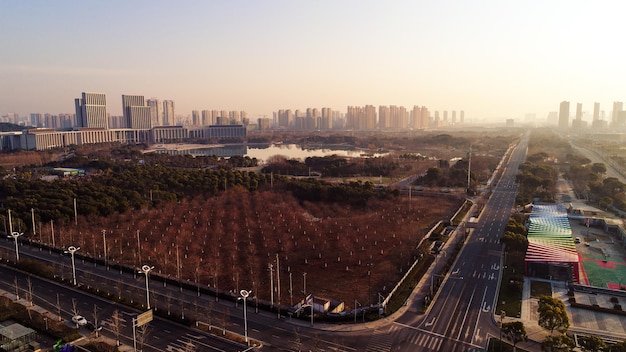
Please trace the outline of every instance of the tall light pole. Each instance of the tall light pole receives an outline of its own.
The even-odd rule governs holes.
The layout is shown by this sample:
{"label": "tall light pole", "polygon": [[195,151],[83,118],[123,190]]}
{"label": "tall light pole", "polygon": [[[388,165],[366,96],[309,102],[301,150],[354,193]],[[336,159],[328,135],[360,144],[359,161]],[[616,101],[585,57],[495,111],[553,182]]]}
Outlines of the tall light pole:
{"label": "tall light pole", "polygon": [[247,323],[247,305],[246,303],[249,296],[251,292],[243,289],[239,291],[241,296],[239,299],[243,299],[244,305],[243,311],[244,317],[244,333],[245,341],[248,345]]}
{"label": "tall light pole", "polygon": [[105,266],[108,271],[107,258],[107,251],[106,234],[106,230],[104,229],[100,232],[102,232],[103,238],[103,257]]}
{"label": "tall light pole", "polygon": [[77,251],[81,248],[79,247],[70,246],[66,251],[63,252],[68,253],[71,255],[72,268],[73,278],[73,283],[76,287],[77,283],[76,277],[75,262],[74,255],[76,251]]}
{"label": "tall light pole", "polygon": [[150,271],[154,269],[154,266],[143,265],[141,269],[137,272],[145,274],[146,291],[147,309],[151,309],[150,307],[149,288],[148,282],[148,278]]}
{"label": "tall light pole", "polygon": [[23,233],[13,232],[7,237],[12,238],[15,240],[16,262],[16,263],[19,262],[19,256],[18,241],[18,237],[22,235],[23,235]]}

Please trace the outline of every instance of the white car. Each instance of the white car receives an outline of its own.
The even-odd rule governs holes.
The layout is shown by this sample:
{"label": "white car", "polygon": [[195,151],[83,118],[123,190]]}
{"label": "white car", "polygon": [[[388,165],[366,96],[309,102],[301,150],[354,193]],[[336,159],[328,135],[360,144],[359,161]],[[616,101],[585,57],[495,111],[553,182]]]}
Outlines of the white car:
{"label": "white car", "polygon": [[83,326],[87,324],[88,322],[84,317],[80,315],[77,315],[72,317],[72,322],[73,322],[79,326]]}

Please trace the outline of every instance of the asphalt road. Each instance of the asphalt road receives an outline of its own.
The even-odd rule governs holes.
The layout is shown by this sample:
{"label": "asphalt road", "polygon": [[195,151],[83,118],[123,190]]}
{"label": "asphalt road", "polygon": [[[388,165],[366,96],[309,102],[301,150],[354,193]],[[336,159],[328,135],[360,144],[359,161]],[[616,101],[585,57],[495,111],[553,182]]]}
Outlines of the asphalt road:
{"label": "asphalt road", "polygon": [[507,223],[514,205],[517,188],[515,180],[519,164],[524,161],[527,148],[528,138],[527,134],[513,151],[500,180],[492,190],[492,194],[486,203],[475,229],[471,234],[448,275],[419,327],[420,331],[433,337],[434,342],[422,350],[468,351],[479,350],[485,347],[489,336],[497,336],[498,328],[493,318],[501,269],[502,247],[499,240]]}
{"label": "asphalt road", "polygon": [[[53,314],[61,316],[68,326],[74,326],[71,319],[75,312],[83,316],[91,322],[95,321],[93,313],[95,309],[98,320],[98,325],[103,327],[102,332],[105,336],[115,339],[115,335],[112,330],[113,322],[111,318],[114,311],[118,310],[120,318],[120,338],[121,343],[132,346],[133,342],[132,319],[143,312],[105,300],[98,296],[89,294],[61,285],[56,282],[32,276],[9,267],[0,265],[0,286],[8,292],[15,293],[15,283],[16,279],[23,300],[28,289],[28,278],[30,278],[33,295],[33,303],[47,310]],[[168,320],[156,317],[150,324],[149,322],[143,351],[162,351],[184,346],[188,342],[193,343],[197,351],[241,351],[245,347],[227,340],[215,338],[211,335],[197,331],[192,331],[187,327]],[[82,333],[88,333],[83,328]]]}

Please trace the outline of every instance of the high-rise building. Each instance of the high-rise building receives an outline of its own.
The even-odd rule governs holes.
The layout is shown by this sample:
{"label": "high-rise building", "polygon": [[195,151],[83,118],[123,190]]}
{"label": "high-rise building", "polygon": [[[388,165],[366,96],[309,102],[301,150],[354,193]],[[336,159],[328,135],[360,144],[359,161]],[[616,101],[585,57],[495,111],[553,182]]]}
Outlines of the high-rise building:
{"label": "high-rise building", "polygon": [[43,115],[40,113],[31,113],[30,116],[30,125],[34,127],[42,127],[43,125]]}
{"label": "high-rise building", "polygon": [[378,128],[381,129],[388,129],[390,126],[390,111],[389,106],[385,106],[381,105],[380,107],[379,105],[378,124]]}
{"label": "high-rise building", "polygon": [[398,106],[392,105],[389,107],[390,119],[390,128],[395,129],[404,129],[408,128],[409,113],[404,106]]}
{"label": "high-rise building", "polygon": [[569,127],[569,107],[570,103],[568,101],[564,101],[560,103],[560,106],[558,120],[558,127],[564,129],[565,129]]}
{"label": "high-rise building", "polygon": [[192,120],[191,124],[195,126],[197,126],[201,125],[200,116],[200,112],[197,110],[192,110]]}
{"label": "high-rise building", "polygon": [[87,93],[83,92],[81,98],[75,99],[76,119],[76,126],[80,128],[101,128],[108,129],[108,119],[106,107],[106,96],[102,93]]}
{"label": "high-rise building", "polygon": [[613,104],[613,108],[611,121],[611,125],[615,126],[619,126],[623,124],[622,123],[619,118],[620,114],[623,109],[623,102],[614,102]]}
{"label": "high-rise building", "polygon": [[594,108],[593,117],[592,121],[597,121],[599,119],[600,113],[600,103],[596,102],[594,104]]}
{"label": "high-rise building", "polygon": [[162,124],[162,110],[161,105],[159,100],[155,98],[152,98],[147,100],[147,104],[150,108],[151,122],[152,126],[161,126]]}
{"label": "high-rise building", "polygon": [[582,103],[577,103],[575,119],[577,120],[581,120],[582,118]]}
{"label": "high-rise building", "polygon": [[205,126],[214,124],[212,123],[211,112],[208,110],[202,110],[201,115],[201,125]]}
{"label": "high-rise building", "polygon": [[464,110],[462,110],[461,109],[460,114],[459,120],[462,125],[464,122]]}
{"label": "high-rise building", "polygon": [[324,130],[328,130],[332,128],[332,112],[331,108],[325,107],[321,109],[321,118],[319,126],[319,129]]}
{"label": "high-rise building", "polygon": [[151,108],[145,104],[145,100],[144,96],[134,95],[122,95],[123,115],[128,127],[135,129],[148,129],[152,127],[151,120]]}
{"label": "high-rise building", "polygon": [[172,126],[176,124],[175,115],[175,105],[173,100],[164,100],[163,103],[163,126]]}

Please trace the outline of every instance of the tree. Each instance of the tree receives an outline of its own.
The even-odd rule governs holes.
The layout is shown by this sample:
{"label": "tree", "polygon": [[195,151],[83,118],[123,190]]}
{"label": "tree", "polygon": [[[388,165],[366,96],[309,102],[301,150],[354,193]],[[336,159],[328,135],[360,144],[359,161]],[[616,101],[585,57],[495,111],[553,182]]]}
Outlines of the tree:
{"label": "tree", "polygon": [[506,231],[500,239],[501,243],[505,244],[507,249],[513,252],[520,252],[524,253],[527,249],[528,243],[526,236],[515,233],[508,231]]}
{"label": "tree", "polygon": [[607,170],[605,164],[601,163],[594,163],[591,168],[592,171],[597,174],[602,174],[606,173]]}
{"label": "tree", "polygon": [[557,336],[549,336],[541,342],[541,347],[542,351],[553,352],[564,352],[568,351],[576,345],[573,339],[566,335],[559,335]]}
{"label": "tree", "polygon": [[605,342],[599,337],[594,335],[588,336],[582,336],[578,339],[578,343],[584,351],[594,351],[592,352],[604,351],[607,347]]}
{"label": "tree", "polygon": [[542,327],[550,331],[550,337],[552,334],[555,329],[563,333],[569,328],[570,324],[565,305],[561,300],[550,296],[542,296],[539,300],[538,312],[539,316],[538,324]]}
{"label": "tree", "polygon": [[502,333],[509,337],[513,343],[513,351],[517,350],[516,349],[516,343],[524,341],[527,339],[527,335],[524,324],[520,321],[516,321],[514,322],[510,322],[502,324]]}
{"label": "tree", "polygon": [[608,352],[626,352],[626,341],[624,341],[611,345],[608,346],[607,349]]}

